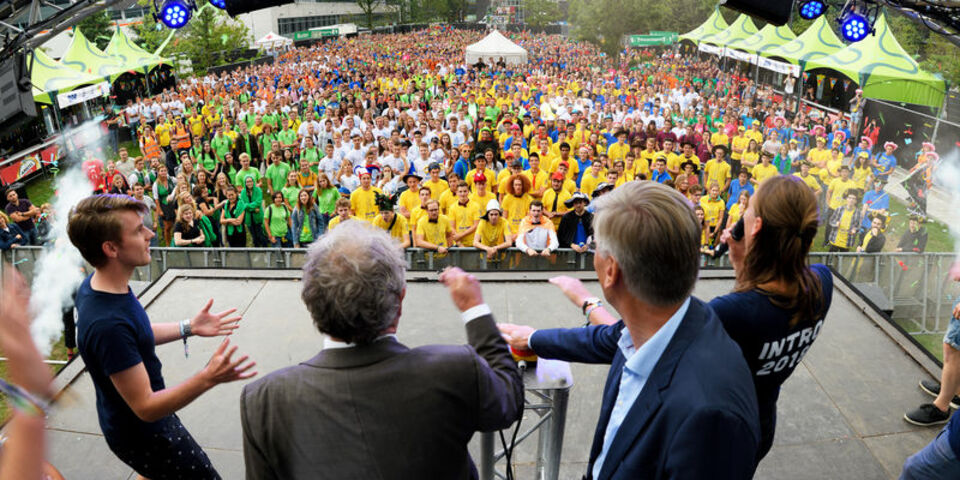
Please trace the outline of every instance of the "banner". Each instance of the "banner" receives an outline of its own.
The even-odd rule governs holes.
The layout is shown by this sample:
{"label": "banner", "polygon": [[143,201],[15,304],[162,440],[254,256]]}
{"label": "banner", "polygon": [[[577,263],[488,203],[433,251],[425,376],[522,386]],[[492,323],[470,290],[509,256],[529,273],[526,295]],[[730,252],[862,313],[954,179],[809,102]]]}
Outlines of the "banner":
{"label": "banner", "polygon": [[41,162],[45,165],[50,165],[58,158],[59,150],[59,145],[55,143],[45,147],[37,149],[21,157],[5,163],[0,167],[0,184],[4,185],[8,185],[24,178],[37,171],[41,168]]}
{"label": "banner", "polygon": [[673,44],[675,41],[674,37],[658,35],[630,35],[628,38],[628,45],[631,47],[664,46]]}
{"label": "banner", "polygon": [[110,91],[110,83],[103,82],[98,84],[76,89],[70,92],[62,93],[57,96],[57,103],[61,109],[70,106],[84,102],[92,99],[109,95]]}
{"label": "banner", "polygon": [[716,46],[704,43],[701,42],[698,46],[698,49],[701,51],[712,54],[722,56],[724,49],[723,47]]}
{"label": "banner", "polygon": [[724,56],[738,60],[747,62],[752,64],[756,64],[757,60],[757,55],[744,52],[738,50],[730,49],[725,49]]}
{"label": "banner", "polygon": [[760,56],[758,59],[758,65],[763,68],[768,69],[783,74],[788,74],[794,77],[799,77],[800,73],[800,66],[774,60]]}

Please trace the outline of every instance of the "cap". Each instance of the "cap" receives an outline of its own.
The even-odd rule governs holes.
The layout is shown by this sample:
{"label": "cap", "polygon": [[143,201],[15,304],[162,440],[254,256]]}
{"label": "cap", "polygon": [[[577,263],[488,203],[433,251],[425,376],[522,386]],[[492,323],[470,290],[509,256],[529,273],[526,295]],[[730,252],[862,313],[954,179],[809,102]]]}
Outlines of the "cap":
{"label": "cap", "polygon": [[484,212],[488,212],[492,210],[502,211],[499,202],[495,199],[491,199],[487,204]]}
{"label": "cap", "polygon": [[551,174],[551,180],[558,180],[563,181],[564,179],[564,175],[559,172],[555,172],[552,176]]}
{"label": "cap", "polygon": [[474,183],[484,183],[487,181],[486,176],[482,173],[478,173],[474,175],[473,180]]}
{"label": "cap", "polygon": [[365,167],[361,166],[358,166],[354,168],[354,172],[358,177],[362,177],[364,175],[370,175],[370,173]]}
{"label": "cap", "polygon": [[594,198],[605,191],[613,189],[615,186],[607,182],[600,182],[596,187],[592,193],[592,195]]}
{"label": "cap", "polygon": [[514,159],[510,164],[509,166],[513,168],[522,168],[522,161],[518,159]]}
{"label": "cap", "polygon": [[440,168],[440,164],[436,162],[432,162],[428,165],[427,170],[430,171],[431,171],[435,169],[439,170]]}

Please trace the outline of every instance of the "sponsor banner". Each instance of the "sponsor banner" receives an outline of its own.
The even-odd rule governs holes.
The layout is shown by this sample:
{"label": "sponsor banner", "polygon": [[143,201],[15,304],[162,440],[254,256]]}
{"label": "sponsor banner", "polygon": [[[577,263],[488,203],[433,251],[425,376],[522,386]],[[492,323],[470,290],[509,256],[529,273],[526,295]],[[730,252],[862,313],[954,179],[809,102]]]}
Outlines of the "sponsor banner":
{"label": "sponsor banner", "polygon": [[57,160],[59,153],[59,145],[53,144],[33,151],[21,157],[9,162],[5,162],[0,168],[0,184],[8,185],[24,178],[37,171],[41,168],[41,164],[46,165],[52,164]]}
{"label": "sponsor banner", "polygon": [[800,66],[778,61],[767,58],[760,56],[762,57],[758,57],[758,66],[783,74],[788,74],[794,77],[799,77],[800,73]]}
{"label": "sponsor banner", "polygon": [[92,99],[109,95],[110,91],[110,83],[106,82],[102,82],[98,84],[76,89],[70,92],[62,93],[57,96],[57,102],[60,108],[63,108],[84,102]]}
{"label": "sponsor banner", "polygon": [[756,55],[732,49],[725,49],[724,56],[737,60],[747,62],[752,64],[756,64]]}
{"label": "sponsor banner", "polygon": [[724,48],[722,47],[716,46],[701,42],[698,46],[699,50],[704,52],[716,55],[723,55]]}

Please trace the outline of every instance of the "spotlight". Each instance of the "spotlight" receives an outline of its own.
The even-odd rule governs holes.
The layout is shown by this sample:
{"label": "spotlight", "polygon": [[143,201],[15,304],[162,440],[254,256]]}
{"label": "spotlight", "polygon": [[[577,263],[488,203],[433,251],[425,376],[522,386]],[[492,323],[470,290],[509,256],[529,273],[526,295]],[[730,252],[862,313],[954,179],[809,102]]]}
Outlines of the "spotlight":
{"label": "spotlight", "polygon": [[209,0],[209,3],[215,7],[221,9],[226,9],[226,0]]}
{"label": "spotlight", "polygon": [[801,18],[808,20],[816,19],[824,13],[826,9],[825,3],[821,0],[805,0],[800,5],[799,14]]}
{"label": "spotlight", "polygon": [[849,12],[841,18],[841,31],[842,35],[847,41],[854,42],[858,42],[864,39],[868,34],[872,32],[872,28],[866,17],[854,12]]}
{"label": "spotlight", "polygon": [[195,7],[183,0],[164,0],[161,5],[156,11],[155,15],[156,19],[160,21],[166,26],[171,29],[178,29],[186,25],[191,17],[191,10]]}

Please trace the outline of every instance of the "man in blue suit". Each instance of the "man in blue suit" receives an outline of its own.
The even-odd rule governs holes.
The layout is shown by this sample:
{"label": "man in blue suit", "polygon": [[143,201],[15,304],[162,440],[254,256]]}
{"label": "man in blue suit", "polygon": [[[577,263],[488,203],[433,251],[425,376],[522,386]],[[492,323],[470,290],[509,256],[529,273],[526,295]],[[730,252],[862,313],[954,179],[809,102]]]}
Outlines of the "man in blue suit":
{"label": "man in blue suit", "polygon": [[[594,221],[597,248],[593,263],[605,298],[623,317],[617,324],[570,329],[538,330],[504,323],[500,328],[514,349],[531,349],[537,356],[577,362],[611,364],[585,478],[597,480],[620,479],[747,479],[752,477],[759,440],[757,400],[750,372],[737,345],[731,340],[710,307],[690,295],[698,276],[700,228],[689,202],[679,192],[654,182],[629,182],[598,200]],[[603,304],[598,298],[589,298],[581,305],[587,318]]]}

